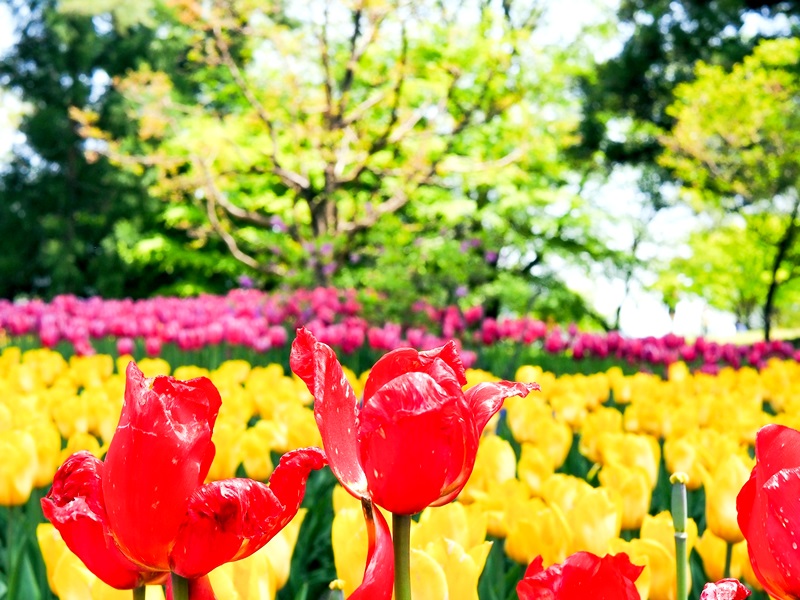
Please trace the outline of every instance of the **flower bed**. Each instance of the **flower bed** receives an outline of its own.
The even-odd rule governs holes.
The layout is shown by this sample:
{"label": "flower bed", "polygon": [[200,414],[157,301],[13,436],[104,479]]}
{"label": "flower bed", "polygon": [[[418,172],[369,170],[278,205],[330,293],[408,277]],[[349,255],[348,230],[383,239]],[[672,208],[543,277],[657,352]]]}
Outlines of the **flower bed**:
{"label": "flower bed", "polygon": [[[668,379],[645,373],[626,375],[618,367],[602,373],[558,376],[529,365],[516,370],[517,381],[538,381],[543,390],[526,398],[510,398],[481,440],[473,473],[455,505],[425,510],[411,533],[417,570],[429,574],[431,585],[460,586],[456,597],[508,598],[528,563],[541,554],[546,567],[581,549],[601,554],[625,551],[635,564],[648,564],[638,585],[648,585],[650,599],[669,598],[675,562],[670,518],[668,472],[683,471],[689,474],[690,542],[695,594],[705,581],[721,579],[727,541],[733,544],[731,573],[756,586],[737,525],[730,520],[730,504],[753,464],[751,453],[757,430],[769,422],[800,428],[800,364],[772,359],[760,370],[724,368],[716,374],[693,372],[680,362],[670,366]],[[46,348],[24,352],[7,347],[0,357],[0,440],[5,458],[0,485],[6,556],[10,558],[3,567],[7,584],[57,588],[52,570],[48,585],[38,551],[31,541],[35,525],[43,519],[38,504],[57,467],[69,454],[82,449],[102,457],[116,426],[123,394],[125,357],[116,359],[106,355],[64,357]],[[161,358],[138,361],[147,376],[170,373],[180,379],[208,375],[222,394],[222,403],[212,439],[218,448],[208,476],[213,481],[244,474],[258,480],[268,479],[277,458],[289,450],[321,443],[306,386],[278,365],[255,366],[241,360],[227,361],[212,371],[195,365],[172,368]],[[353,541],[367,535],[358,508],[325,470],[311,476],[304,523],[294,533],[303,552],[295,552],[281,598],[293,598],[305,584],[319,593],[336,578],[347,591],[359,583],[366,549]],[[250,562],[225,566],[219,577],[235,578],[231,569],[244,569],[250,578],[272,578],[261,553]],[[70,561],[44,529],[39,535],[44,553]],[[488,371],[472,370],[467,372],[468,386],[497,379]],[[345,371],[357,395],[362,394],[365,377]],[[288,564],[292,538],[283,541],[283,563]]]}
{"label": "flower bed", "polygon": [[88,355],[96,352],[145,356],[164,356],[173,363],[186,360],[215,366],[228,357],[243,357],[251,362],[278,361],[288,367],[288,344],[298,326],[305,326],[321,341],[335,348],[347,363],[360,370],[368,368],[381,353],[403,346],[425,349],[436,347],[453,338],[457,339],[465,365],[484,367],[508,378],[520,364],[536,363],[556,371],[599,371],[618,363],[631,370],[645,369],[659,371],[678,360],[711,373],[725,366],[764,366],[770,358],[800,359],[800,351],[787,341],[759,342],[747,345],[721,344],[700,337],[690,342],[676,335],[631,339],[614,332],[602,334],[577,331],[576,327],[560,328],[532,318],[486,318],[481,307],[460,308],[453,306],[438,309],[420,302],[406,324],[370,322],[364,318],[354,290],[319,289],[270,294],[252,290],[234,290],[224,296],[204,296],[183,299],[161,297],[138,301],[60,296],[49,303],[38,301],[15,303],[0,299],[0,332],[5,332],[7,344],[56,348],[65,353]]}

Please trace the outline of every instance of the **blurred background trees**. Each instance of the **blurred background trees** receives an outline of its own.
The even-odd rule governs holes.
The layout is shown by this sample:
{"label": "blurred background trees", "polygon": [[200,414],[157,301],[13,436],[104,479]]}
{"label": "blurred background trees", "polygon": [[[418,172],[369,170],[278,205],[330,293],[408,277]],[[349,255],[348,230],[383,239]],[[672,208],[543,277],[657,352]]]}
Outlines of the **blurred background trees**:
{"label": "blurred background trees", "polygon": [[[390,316],[404,315],[414,301],[482,303],[489,314],[524,313],[606,329],[620,328],[621,302],[632,289],[650,284],[662,292],[667,306],[694,294],[752,326],[770,323],[775,314],[789,326],[796,315],[797,209],[791,156],[773,144],[792,144],[784,109],[796,100],[790,50],[785,48],[783,62],[766,64],[769,52],[751,54],[762,37],[791,38],[798,8],[794,2],[700,2],[622,1],[616,15],[565,46],[546,41],[548,2],[425,2],[355,1],[151,0],[132,8],[119,0],[2,0],[14,16],[16,39],[0,63],[0,84],[28,103],[21,127],[24,138],[0,173],[0,296],[100,293],[108,297],[225,291],[244,278],[261,288],[338,285],[373,291],[371,306]],[[698,215],[696,228],[660,272],[653,256],[664,214],[680,204]],[[621,301],[603,312],[573,279],[613,279],[620,283]],[[744,162],[725,169],[754,169],[746,193],[718,174],[699,152],[701,148]],[[640,192],[621,203],[609,187],[622,172],[639,182]],[[756,94],[767,122],[763,129],[742,106]],[[742,133],[740,141],[720,140],[719,128],[739,119]],[[728,81],[741,95],[722,95],[723,81],[745,76],[749,87]],[[772,73],[756,81],[747,78],[748,68]]]}

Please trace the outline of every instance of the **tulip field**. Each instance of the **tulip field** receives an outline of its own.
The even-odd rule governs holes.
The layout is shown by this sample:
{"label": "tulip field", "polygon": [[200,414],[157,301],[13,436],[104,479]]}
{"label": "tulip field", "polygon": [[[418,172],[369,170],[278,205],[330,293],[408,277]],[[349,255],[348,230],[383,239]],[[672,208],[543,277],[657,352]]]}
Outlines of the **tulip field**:
{"label": "tulip field", "polygon": [[[327,443],[314,416],[322,397],[296,346],[290,362],[290,343],[306,335],[311,353],[332,347],[356,398],[378,394],[369,378],[371,366],[385,353],[408,345],[426,351],[452,338],[466,368],[464,390],[504,386],[502,405],[483,430],[469,479],[456,487],[457,498],[440,506],[401,504],[409,499],[395,489],[375,497],[373,511],[399,501],[397,512],[415,513],[410,526],[411,596],[416,600],[514,600],[527,567],[539,557],[545,569],[582,550],[600,556],[625,553],[635,567],[635,586],[641,598],[676,600],[676,558],[670,474],[687,474],[690,598],[698,598],[704,583],[735,576],[753,590],[752,598],[768,598],[753,571],[737,520],[736,498],[755,465],[756,432],[769,423],[800,430],[800,353],[786,342],[737,346],[671,336],[641,340],[587,333],[530,320],[489,320],[479,312],[421,306],[409,325],[374,324],[359,316],[361,308],[348,293],[324,289],[281,297],[241,290],[227,296],[183,300],[164,298],[141,302],[58,298],[53,303],[0,304],[0,597],[10,600],[58,598],[131,598],[131,591],[111,588],[85,567],[43,515],[42,506],[61,464],[78,451],[87,465],[101,465],[116,432],[127,388],[136,380],[150,394],[153,385],[136,379],[128,365],[133,360],[146,378],[168,375],[179,381],[208,377],[221,398],[211,436],[216,451],[204,482],[222,482],[236,477],[268,482],[283,455]],[[316,463],[304,472],[305,495],[297,514],[259,551],[211,570],[208,580],[218,599],[314,600],[347,597],[360,586],[378,543],[348,480],[327,445],[329,468]],[[163,580],[145,578],[147,599],[164,598]],[[414,431],[408,453],[425,445]],[[365,469],[372,490],[372,469]]]}

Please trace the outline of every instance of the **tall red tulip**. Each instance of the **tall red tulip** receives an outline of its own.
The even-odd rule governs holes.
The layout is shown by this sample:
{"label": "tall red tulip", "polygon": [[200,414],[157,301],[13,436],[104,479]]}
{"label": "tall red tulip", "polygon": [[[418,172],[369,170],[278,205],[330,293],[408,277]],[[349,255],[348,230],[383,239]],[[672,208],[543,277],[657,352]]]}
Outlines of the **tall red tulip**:
{"label": "tall red tulip", "polygon": [[316,448],[299,449],[284,455],[267,485],[247,479],[232,479],[203,484],[216,451],[210,437],[222,399],[210,380],[202,378],[184,382],[168,377],[145,378],[134,362],[128,366],[124,405],[118,427],[103,462],[86,452],[74,453],[57,471],[51,491],[42,501],[43,514],[56,526],[70,549],[100,578],[118,589],[128,589],[146,583],[163,581],[171,571],[190,580],[199,579],[223,563],[247,557],[264,545],[295,516],[301,502],[309,472],[325,465],[324,453]]}
{"label": "tall red tulip", "polygon": [[376,362],[367,378],[361,403],[356,397],[333,350],[319,341],[306,329],[300,329],[292,346],[290,361],[292,370],[305,382],[315,399],[314,412],[331,469],[344,487],[356,498],[367,498],[398,516],[410,516],[429,506],[439,506],[452,501],[460,493],[472,472],[482,430],[507,397],[526,395],[538,385],[508,382],[482,383],[464,392],[465,372],[454,342],[423,353],[408,347],[391,351]]}
{"label": "tall red tulip", "polygon": [[355,497],[370,497],[380,506],[396,514],[412,515],[429,506],[439,506],[452,501],[463,488],[472,471],[482,430],[508,396],[524,396],[538,388],[538,384],[509,382],[481,383],[464,392],[465,373],[454,342],[424,353],[405,347],[390,352],[377,361],[371,370],[365,385],[363,401],[359,403],[332,349],[316,340],[308,330],[300,329],[292,347],[290,362],[292,370],[305,382],[315,399],[314,411],[331,469],[345,488]]}
{"label": "tall red tulip", "polygon": [[625,553],[600,557],[588,552],[578,552],[565,559],[563,563],[553,565],[543,570],[543,560],[540,555],[529,565],[523,579],[517,584],[517,592],[520,600],[584,600],[589,597],[595,600],[639,600],[640,596],[634,583],[645,567],[633,565]]}
{"label": "tall red tulip", "polygon": [[755,452],[756,462],[749,479],[742,488],[737,498],[737,513],[739,526],[747,542],[749,556],[755,575],[766,591],[774,598],[788,600],[800,597],[800,490],[800,432],[784,426],[771,424],[761,428],[756,435]]}

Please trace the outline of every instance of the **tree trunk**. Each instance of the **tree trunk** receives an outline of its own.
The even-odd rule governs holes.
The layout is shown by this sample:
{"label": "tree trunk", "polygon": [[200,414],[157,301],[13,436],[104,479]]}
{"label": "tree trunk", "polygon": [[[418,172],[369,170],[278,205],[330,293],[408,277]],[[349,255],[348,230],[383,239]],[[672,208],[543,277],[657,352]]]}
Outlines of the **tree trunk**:
{"label": "tree trunk", "polygon": [[776,254],[772,266],[770,283],[763,308],[764,336],[764,341],[770,341],[771,331],[771,321],[774,310],[775,296],[780,284],[778,281],[778,274],[780,267],[796,237],[798,211],[800,208],[800,195],[795,201],[790,217],[789,223],[784,234],[779,242]]}

